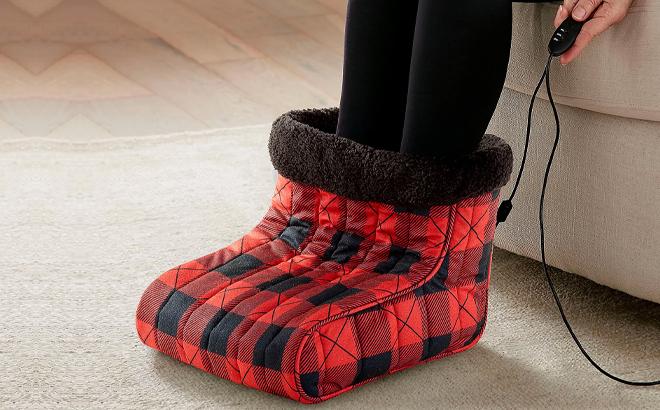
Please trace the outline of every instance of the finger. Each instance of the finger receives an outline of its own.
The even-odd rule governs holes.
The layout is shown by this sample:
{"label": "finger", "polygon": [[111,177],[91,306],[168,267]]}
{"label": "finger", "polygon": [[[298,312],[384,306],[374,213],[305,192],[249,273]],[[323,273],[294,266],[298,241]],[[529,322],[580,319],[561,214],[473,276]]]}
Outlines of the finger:
{"label": "finger", "polygon": [[567,18],[568,14],[565,7],[561,4],[558,9],[554,20],[554,24],[555,28],[558,28],[561,23]]}
{"label": "finger", "polygon": [[626,14],[631,1],[624,3],[612,3],[606,0],[596,9],[590,20],[585,23],[573,46],[561,57],[562,64],[566,65],[580,54],[593,38],[599,35],[611,26],[623,20]]}
{"label": "finger", "polygon": [[[555,27],[559,27],[564,20],[570,16],[573,10],[579,1],[580,0],[564,0],[564,5],[560,6],[554,21]],[[603,0],[598,0],[601,1]]]}
{"label": "finger", "polygon": [[585,21],[598,7],[604,0],[579,0],[575,6],[570,11],[572,16],[574,20],[579,21]]}
{"label": "finger", "polygon": [[569,16],[574,6],[578,0],[564,0],[564,4],[559,7],[557,14],[555,18],[554,24],[556,28]]}
{"label": "finger", "polygon": [[560,60],[563,65],[567,64],[579,55],[594,38],[599,35],[615,22],[614,21],[597,13],[590,20],[585,23],[571,48],[562,55]]}

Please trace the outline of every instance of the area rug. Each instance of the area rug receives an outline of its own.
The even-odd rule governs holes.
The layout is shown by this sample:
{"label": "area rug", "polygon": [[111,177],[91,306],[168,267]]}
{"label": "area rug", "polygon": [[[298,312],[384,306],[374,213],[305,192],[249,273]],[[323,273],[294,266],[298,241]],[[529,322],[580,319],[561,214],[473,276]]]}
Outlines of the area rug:
{"label": "area rug", "polygon": [[[196,133],[134,138],[93,139],[83,142],[34,139],[0,142],[0,358],[0,409],[100,409],[279,409],[302,408],[301,404],[226,381],[168,357],[143,345],[137,337],[133,319],[141,293],[159,274],[179,264],[214,251],[232,242],[259,222],[269,204],[275,185],[266,147],[270,126],[266,125]],[[634,388],[615,383],[594,370],[575,347],[561,321],[539,263],[496,248],[493,258],[489,315],[484,336],[476,347],[463,353],[394,374],[319,405],[315,409],[660,409],[660,388]],[[601,286],[579,277],[555,269],[551,270],[568,315],[584,345],[603,366],[626,378],[641,379],[660,378],[660,306]]]}

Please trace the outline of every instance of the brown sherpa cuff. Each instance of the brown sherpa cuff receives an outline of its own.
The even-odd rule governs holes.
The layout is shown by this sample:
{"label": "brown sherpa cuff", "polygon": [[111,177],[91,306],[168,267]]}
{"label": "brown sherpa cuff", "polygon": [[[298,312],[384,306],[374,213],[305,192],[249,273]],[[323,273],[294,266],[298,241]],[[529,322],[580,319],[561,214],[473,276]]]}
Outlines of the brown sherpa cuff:
{"label": "brown sherpa cuff", "polygon": [[513,155],[510,146],[503,140],[493,135],[485,134],[476,151],[467,155],[448,158],[438,158],[381,150],[335,135],[339,112],[338,108],[294,110],[284,114],[274,121],[268,145],[272,162],[276,170],[288,179],[354,200],[384,203],[401,207],[423,207],[455,204],[465,199],[485,194],[503,186],[509,181],[513,164]]}

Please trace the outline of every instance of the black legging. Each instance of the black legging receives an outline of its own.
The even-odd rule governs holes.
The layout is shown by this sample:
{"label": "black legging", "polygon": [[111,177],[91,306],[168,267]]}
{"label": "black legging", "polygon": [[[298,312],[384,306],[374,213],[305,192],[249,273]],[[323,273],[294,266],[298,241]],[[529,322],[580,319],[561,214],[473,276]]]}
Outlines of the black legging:
{"label": "black legging", "polygon": [[[487,128],[498,102],[504,83],[509,59],[512,33],[512,0],[349,0],[346,21],[344,71],[337,135],[380,149],[439,157],[466,154],[475,150]],[[520,0],[520,2],[542,2],[546,0]]]}

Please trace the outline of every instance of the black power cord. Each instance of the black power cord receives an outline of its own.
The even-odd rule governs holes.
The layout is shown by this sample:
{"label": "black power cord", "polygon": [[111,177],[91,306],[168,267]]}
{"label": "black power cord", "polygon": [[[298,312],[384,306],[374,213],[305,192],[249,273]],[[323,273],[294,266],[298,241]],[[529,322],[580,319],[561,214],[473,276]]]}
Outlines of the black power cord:
{"label": "black power cord", "polygon": [[545,78],[547,92],[552,108],[556,123],[556,136],[550,157],[546,168],[540,202],[539,216],[540,230],[541,255],[545,274],[553,296],[565,325],[573,339],[582,353],[591,364],[599,371],[606,376],[616,381],[627,385],[636,386],[651,386],[660,385],[660,380],[648,382],[638,382],[626,380],[613,375],[600,367],[590,356],[583,347],[569,324],[549,274],[545,258],[544,241],[543,208],[548,178],[555,152],[559,141],[560,131],[560,125],[557,112],[550,89],[549,80],[549,70],[552,59],[554,56],[550,54],[543,74],[533,94],[529,110],[525,147],[523,157],[515,186],[509,199],[503,202],[498,210],[496,226],[505,221],[513,207],[512,200],[518,187],[524,167],[530,138],[530,128],[533,105],[539,89]]}

